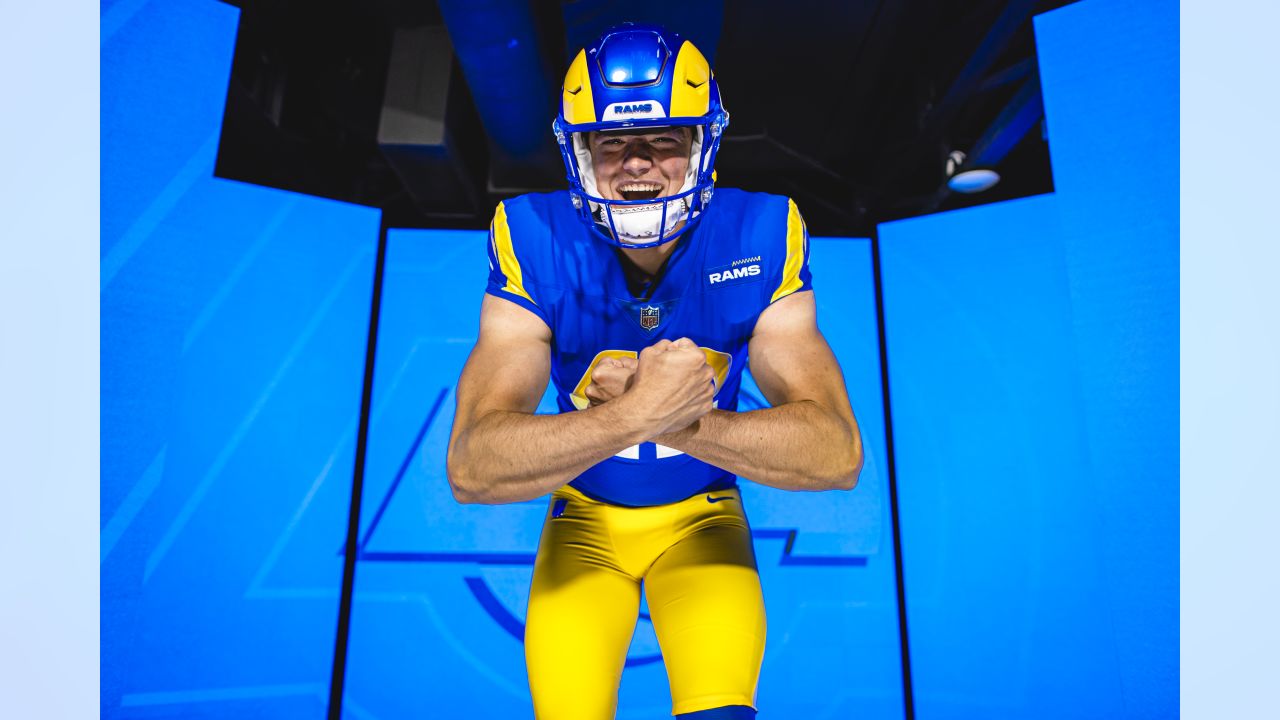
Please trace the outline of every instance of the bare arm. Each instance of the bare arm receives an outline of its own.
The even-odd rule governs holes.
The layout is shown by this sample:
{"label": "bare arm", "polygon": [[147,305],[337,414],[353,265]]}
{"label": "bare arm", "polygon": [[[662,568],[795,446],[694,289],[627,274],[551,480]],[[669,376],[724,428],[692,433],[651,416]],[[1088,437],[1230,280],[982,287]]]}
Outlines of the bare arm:
{"label": "bare arm", "polygon": [[[749,346],[752,372],[763,393],[774,407],[748,412],[713,411],[682,430],[655,437],[651,440],[687,453],[703,461],[765,485],[791,490],[852,489],[864,460],[860,434],[849,403],[840,368],[817,326],[812,292],[805,291],[777,301],[761,315]],[[610,372],[601,373],[601,381],[613,387],[593,387],[587,392],[605,406],[626,398],[625,381],[629,372],[622,361]]]}
{"label": "bare arm", "polygon": [[[532,312],[486,294],[482,304],[479,338],[458,381],[456,413],[447,456],[448,478],[456,500],[466,503],[511,503],[536,498],[558,488],[597,463],[654,434],[686,425],[711,408],[710,373],[697,348],[674,354],[649,348],[641,354],[635,383],[638,391],[627,401],[556,415],[532,415],[549,379],[551,332]],[[707,387],[701,394],[696,390],[699,380]]]}
{"label": "bare arm", "polygon": [[783,298],[762,312],[749,345],[750,361],[753,377],[773,407],[749,412],[714,411],[683,430],[654,439],[659,442],[761,484],[791,490],[853,489],[863,463],[862,443],[838,363],[817,326],[813,292],[805,291]]}

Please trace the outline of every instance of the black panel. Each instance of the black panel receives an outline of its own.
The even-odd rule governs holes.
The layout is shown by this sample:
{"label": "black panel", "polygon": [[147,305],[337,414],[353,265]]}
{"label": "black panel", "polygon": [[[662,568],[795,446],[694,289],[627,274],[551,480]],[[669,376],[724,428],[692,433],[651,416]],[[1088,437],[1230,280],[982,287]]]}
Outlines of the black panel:
{"label": "black panel", "polygon": [[[849,3],[797,0],[781,5],[763,0],[627,3],[610,0],[528,0],[538,58],[549,94],[559,87],[564,66],[584,41],[609,24],[625,20],[668,23],[696,41],[713,61],[732,120],[717,163],[720,184],[789,195],[797,199],[815,235],[868,235],[878,221],[1047,192],[1053,188],[1048,149],[1037,128],[1025,133],[997,160],[1002,182],[985,193],[963,197],[946,191],[946,159],[953,149],[972,154],[977,143],[1002,129],[997,119],[1035,76],[1035,44],[1029,16],[1067,3],[1062,0],[950,2],[946,0],[869,0]],[[397,226],[486,227],[494,203],[514,193],[563,188],[563,174],[553,153],[518,154],[489,138],[455,51],[431,74],[439,134],[419,142],[378,142],[391,57],[395,33],[414,28],[448,29],[436,1],[386,0],[239,0],[242,13],[217,168],[219,176],[384,208]],[[553,118],[519,110],[488,122],[525,122],[544,130]],[[461,13],[492,12],[495,5],[450,4],[450,23]],[[501,93],[503,77],[484,76],[486,98]],[[479,13],[465,21],[488,22]]]}

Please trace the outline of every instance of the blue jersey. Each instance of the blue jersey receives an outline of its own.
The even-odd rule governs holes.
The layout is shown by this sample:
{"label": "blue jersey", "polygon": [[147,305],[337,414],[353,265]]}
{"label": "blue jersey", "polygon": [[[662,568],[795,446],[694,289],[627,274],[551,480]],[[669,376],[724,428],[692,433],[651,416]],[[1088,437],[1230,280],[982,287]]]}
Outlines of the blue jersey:
{"label": "blue jersey", "polygon": [[[592,236],[574,211],[567,191],[519,196],[499,205],[490,231],[488,293],[520,305],[540,317],[552,331],[551,376],[561,413],[589,407],[585,392],[596,364],[606,357],[636,357],[640,350],[663,339],[690,338],[701,347],[716,375],[716,408],[736,410],[740,379],[747,362],[747,346],[760,313],[775,300],[810,288],[807,230],[794,203],[785,197],[719,188],[700,222],[680,239],[652,287],[640,298],[631,293],[619,254],[623,252]],[[648,442],[628,448],[584,472],[569,484],[587,496],[616,505],[647,506],[677,502],[697,494],[732,487],[737,482],[733,474],[675,450]]]}

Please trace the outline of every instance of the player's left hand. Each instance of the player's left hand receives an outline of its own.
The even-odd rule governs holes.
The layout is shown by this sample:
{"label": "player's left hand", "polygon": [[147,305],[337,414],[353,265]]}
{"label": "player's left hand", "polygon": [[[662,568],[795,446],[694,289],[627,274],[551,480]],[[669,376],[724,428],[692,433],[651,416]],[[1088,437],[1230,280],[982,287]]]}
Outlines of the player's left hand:
{"label": "player's left hand", "polygon": [[632,384],[638,363],[637,359],[628,357],[621,358],[605,358],[595,368],[592,373],[592,381],[583,392],[592,406],[599,405],[622,395]]}

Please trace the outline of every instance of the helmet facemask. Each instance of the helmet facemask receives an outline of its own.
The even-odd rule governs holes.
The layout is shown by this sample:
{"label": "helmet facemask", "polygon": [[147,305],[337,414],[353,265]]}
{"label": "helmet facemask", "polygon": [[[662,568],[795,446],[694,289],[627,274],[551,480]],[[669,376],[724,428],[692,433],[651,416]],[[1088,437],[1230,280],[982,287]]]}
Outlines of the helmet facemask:
{"label": "helmet facemask", "polygon": [[701,202],[695,211],[693,192],[706,159],[702,151],[703,128],[693,125],[690,129],[691,145],[684,179],[681,188],[673,195],[656,197],[650,200],[606,200],[598,188],[593,160],[585,132],[572,133],[573,152],[577,171],[591,216],[597,225],[624,246],[648,246],[672,237],[685,221],[701,212]]}

